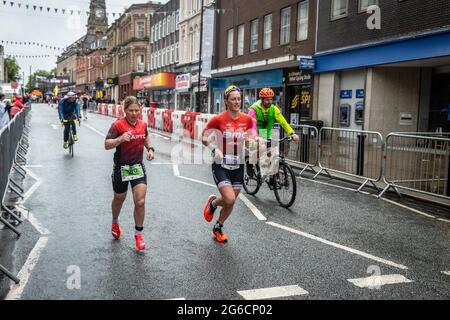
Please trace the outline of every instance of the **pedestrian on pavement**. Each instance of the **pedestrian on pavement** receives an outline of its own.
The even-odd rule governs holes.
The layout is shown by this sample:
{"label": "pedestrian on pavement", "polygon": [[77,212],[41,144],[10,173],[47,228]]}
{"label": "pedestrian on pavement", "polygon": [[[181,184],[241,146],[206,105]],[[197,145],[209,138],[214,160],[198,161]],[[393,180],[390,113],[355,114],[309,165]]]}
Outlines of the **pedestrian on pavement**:
{"label": "pedestrian on pavement", "polygon": [[[224,243],[228,242],[228,237],[223,231],[223,226],[225,222],[231,214],[236,200],[239,195],[243,183],[244,175],[244,163],[243,150],[246,140],[251,141],[255,138],[255,134],[252,129],[253,123],[252,118],[246,114],[241,112],[241,91],[237,86],[231,85],[224,91],[224,100],[227,110],[213,117],[207,124],[205,129],[202,134],[202,141],[205,146],[211,149],[212,155],[215,160],[212,165],[212,171],[214,180],[220,193],[220,196],[210,195],[204,206],[203,214],[206,221],[209,222],[213,219],[215,210],[220,206],[221,208],[220,215],[213,228],[213,234],[217,242]],[[215,137],[214,142],[210,140],[211,135]]]}
{"label": "pedestrian on pavement", "polygon": [[112,177],[112,183],[114,194],[112,202],[112,235],[117,241],[122,234],[122,230],[119,225],[119,217],[122,206],[127,194],[128,184],[130,182],[132,189],[134,204],[135,236],[135,246],[136,250],[140,251],[145,249],[145,242],[142,235],[145,213],[145,199],[147,188],[147,178],[145,166],[143,162],[143,152],[145,147],[147,151],[146,155],[146,159],[151,162],[154,158],[154,151],[147,129],[147,124],[138,118],[141,112],[137,97],[129,96],[124,100],[124,109],[125,117],[115,121],[111,126],[105,140],[105,150],[116,148],[114,156],[114,163]]}

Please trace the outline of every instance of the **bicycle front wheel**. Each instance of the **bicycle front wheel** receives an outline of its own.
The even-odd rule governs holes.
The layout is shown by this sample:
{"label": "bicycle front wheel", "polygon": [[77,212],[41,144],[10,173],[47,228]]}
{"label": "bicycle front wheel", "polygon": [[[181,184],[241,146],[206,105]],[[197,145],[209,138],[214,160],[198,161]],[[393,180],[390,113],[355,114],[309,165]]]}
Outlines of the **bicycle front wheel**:
{"label": "bicycle front wheel", "polygon": [[257,164],[251,165],[253,164],[249,164],[248,159],[246,160],[244,171],[244,176],[243,187],[247,194],[254,195],[259,191],[261,185],[259,167]]}
{"label": "bicycle front wheel", "polygon": [[297,187],[295,174],[293,170],[290,165],[284,162],[279,163],[278,173],[274,177],[274,192],[277,200],[282,207],[287,208],[291,206],[294,202],[296,197],[296,193]]}

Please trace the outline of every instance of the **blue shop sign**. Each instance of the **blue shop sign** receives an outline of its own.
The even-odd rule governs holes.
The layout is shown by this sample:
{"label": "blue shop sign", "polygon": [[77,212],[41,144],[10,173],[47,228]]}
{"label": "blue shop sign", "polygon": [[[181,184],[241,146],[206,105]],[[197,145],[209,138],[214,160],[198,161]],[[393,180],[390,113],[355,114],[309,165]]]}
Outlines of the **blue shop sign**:
{"label": "blue shop sign", "polygon": [[356,98],[361,99],[359,98],[363,99],[364,97],[364,89],[357,89],[356,92]]}
{"label": "blue shop sign", "polygon": [[300,70],[314,70],[315,68],[315,59],[308,57],[299,57],[299,66]]}
{"label": "blue shop sign", "polygon": [[340,93],[340,98],[343,99],[351,99],[352,97],[352,90],[341,90]]}

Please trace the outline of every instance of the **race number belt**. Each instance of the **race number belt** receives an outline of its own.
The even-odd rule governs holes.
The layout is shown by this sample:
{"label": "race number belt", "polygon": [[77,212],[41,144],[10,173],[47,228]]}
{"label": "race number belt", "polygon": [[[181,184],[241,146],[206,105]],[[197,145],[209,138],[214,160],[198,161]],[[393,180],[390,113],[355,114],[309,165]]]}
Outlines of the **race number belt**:
{"label": "race number belt", "polygon": [[226,169],[230,170],[234,170],[239,169],[240,165],[240,159],[239,155],[224,155],[223,160],[221,166]]}
{"label": "race number belt", "polygon": [[123,182],[127,181],[131,181],[140,178],[144,177],[144,170],[141,164],[136,164],[131,166],[127,165],[121,166],[121,174],[122,180]]}

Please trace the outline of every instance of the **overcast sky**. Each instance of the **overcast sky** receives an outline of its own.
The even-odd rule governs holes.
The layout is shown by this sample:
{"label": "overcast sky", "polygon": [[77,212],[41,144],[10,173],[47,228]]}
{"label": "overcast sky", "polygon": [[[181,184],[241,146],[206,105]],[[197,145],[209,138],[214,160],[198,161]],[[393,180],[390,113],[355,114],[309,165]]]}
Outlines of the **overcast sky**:
{"label": "overcast sky", "polygon": [[[86,33],[87,16],[85,12],[89,10],[90,0],[42,0],[38,1],[30,0],[16,0],[12,8],[10,4],[11,0],[8,0],[5,6],[0,0],[0,40],[9,41],[36,42],[55,47],[66,47]],[[28,55],[45,55],[50,54],[51,58],[16,58],[21,68],[21,72],[25,72],[26,79],[30,72],[30,65],[33,72],[38,69],[50,70],[56,66],[56,55],[61,52],[35,46],[6,45],[4,42],[5,54]],[[146,3],[146,0],[106,0],[106,8],[108,12],[124,12],[124,8],[134,3]],[[62,14],[61,9],[81,11],[81,15]],[[34,12],[31,6],[36,5],[44,7],[42,13],[38,9]],[[118,16],[114,17],[110,14],[107,19],[110,25]],[[30,5],[30,10],[25,8],[26,3]],[[169,0],[158,0],[162,3],[166,3]],[[58,14],[55,13],[54,8],[59,9]],[[16,5],[19,3],[23,4],[21,8]],[[53,8],[47,13],[47,7]]]}

